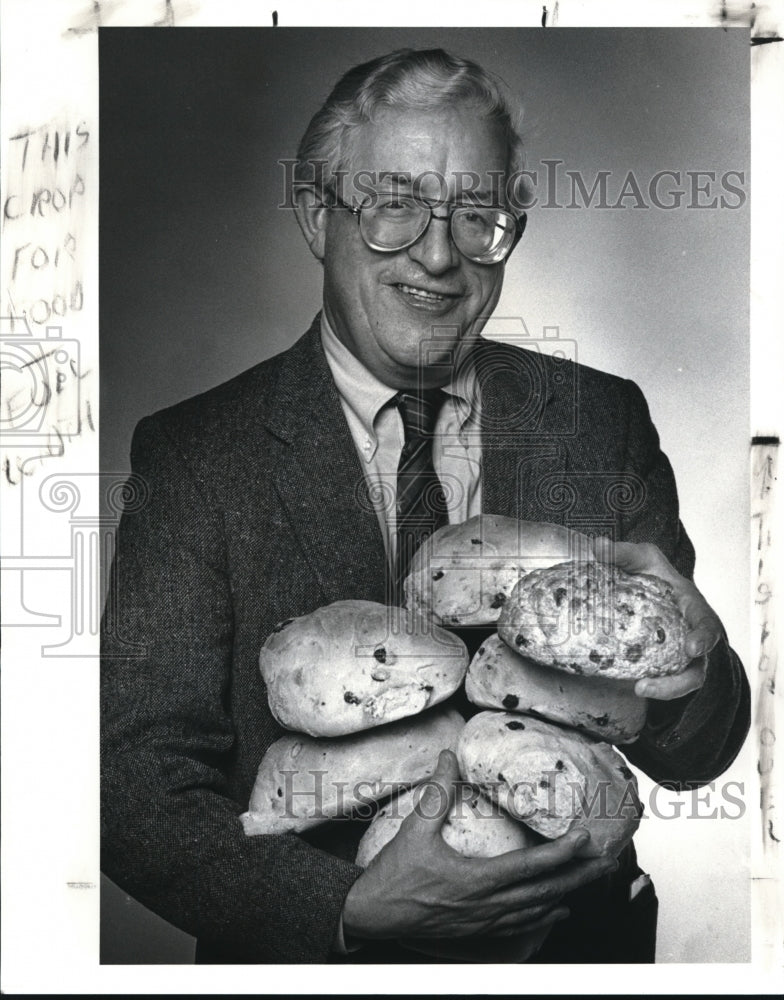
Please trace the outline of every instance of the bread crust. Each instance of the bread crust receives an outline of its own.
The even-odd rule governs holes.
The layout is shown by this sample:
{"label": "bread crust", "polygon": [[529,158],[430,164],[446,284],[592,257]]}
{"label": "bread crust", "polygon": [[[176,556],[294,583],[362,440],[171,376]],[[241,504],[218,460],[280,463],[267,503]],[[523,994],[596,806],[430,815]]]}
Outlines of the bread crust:
{"label": "bread crust", "polygon": [[463,523],[444,526],[428,538],[414,556],[404,588],[406,606],[427,616],[437,623],[449,626],[485,625],[495,623],[521,576],[538,567],[552,565],[571,558],[592,559],[593,555],[588,537],[561,526],[545,522],[533,522],[492,514],[482,514],[470,518]]}
{"label": "bread crust", "polygon": [[273,744],[261,760],[247,812],[240,817],[247,835],[299,832],[334,818],[368,810],[368,803],[382,800],[403,788],[433,775],[441,749],[454,749],[465,721],[455,710],[446,706],[438,706],[411,719],[403,719],[379,728],[339,738],[316,738],[298,734],[286,735]]}
{"label": "bread crust", "polygon": [[577,826],[585,826],[591,838],[580,851],[581,856],[617,855],[632,838],[643,815],[635,777],[624,760],[609,744],[591,739],[576,732],[531,717],[505,712],[482,712],[470,719],[462,732],[458,743],[457,756],[463,778],[479,787],[482,792],[516,818],[547,838],[557,838]]}
{"label": "bread crust", "polygon": [[317,737],[343,736],[412,716],[445,700],[461,686],[467,668],[468,654],[463,641],[430,621],[403,609],[360,600],[343,600],[283,623],[269,636],[261,650],[259,662],[271,712],[283,727]]}
{"label": "bread crust", "polygon": [[[542,841],[531,829],[516,821],[475,788],[462,783],[458,788],[456,798],[441,827],[441,834],[446,844],[458,853],[468,858],[489,858],[513,850],[532,847]],[[405,818],[418,808],[419,797],[427,783],[417,788],[405,791],[393,799],[378,812],[359,842],[356,863],[364,868],[398,832]]]}
{"label": "bread crust", "polygon": [[631,680],[675,674],[685,669],[690,660],[685,648],[687,625],[672,596],[672,590],[665,582],[651,575],[629,574],[610,564],[572,561],[530,573],[519,581],[499,618],[498,633],[507,645],[541,664],[574,674]]}
{"label": "bread crust", "polygon": [[647,700],[635,696],[632,682],[606,679],[601,676],[584,677],[543,666],[511,649],[496,635],[488,638],[479,649],[469,665],[465,683],[466,695],[471,702],[483,708],[527,713],[574,728],[608,742],[622,744],[633,742],[639,735],[645,723],[647,711]]}

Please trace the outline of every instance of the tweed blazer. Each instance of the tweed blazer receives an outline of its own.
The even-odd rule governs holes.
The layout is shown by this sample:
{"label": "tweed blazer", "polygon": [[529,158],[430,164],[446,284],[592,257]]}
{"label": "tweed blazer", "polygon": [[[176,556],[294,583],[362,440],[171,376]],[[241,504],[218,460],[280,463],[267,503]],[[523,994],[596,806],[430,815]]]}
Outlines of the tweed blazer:
{"label": "tweed blazer", "polygon": [[[376,514],[362,493],[365,478],[319,341],[319,319],[292,348],[214,389],[140,421],[132,440],[132,468],[142,484],[143,501],[122,517],[103,625],[101,699],[102,870],[122,888],[229,962],[319,962],[328,961],[345,895],[361,871],[333,826],[322,836],[245,836],[238,815],[246,809],[260,759],[282,731],[269,712],[258,666],[259,648],[278,622],[339,599],[385,600],[386,556]],[[680,522],[674,478],[636,384],[539,353],[484,341],[475,348],[475,363],[482,394],[482,493],[485,512],[556,522],[637,542],[654,541],[682,574],[692,576],[694,551]],[[711,656],[705,686],[697,693],[656,707],[640,740],[626,749],[628,758],[655,779],[683,786],[712,781],[736,756],[748,728],[749,688],[736,655],[722,641]]]}

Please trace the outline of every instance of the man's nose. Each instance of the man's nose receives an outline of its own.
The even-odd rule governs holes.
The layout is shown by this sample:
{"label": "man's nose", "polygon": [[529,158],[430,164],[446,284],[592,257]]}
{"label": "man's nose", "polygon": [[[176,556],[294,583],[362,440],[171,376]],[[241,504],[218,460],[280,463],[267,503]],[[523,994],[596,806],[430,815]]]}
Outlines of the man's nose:
{"label": "man's nose", "polygon": [[449,217],[433,215],[425,232],[408,250],[409,256],[416,261],[431,274],[439,274],[459,265],[460,261],[460,254],[451,237]]}

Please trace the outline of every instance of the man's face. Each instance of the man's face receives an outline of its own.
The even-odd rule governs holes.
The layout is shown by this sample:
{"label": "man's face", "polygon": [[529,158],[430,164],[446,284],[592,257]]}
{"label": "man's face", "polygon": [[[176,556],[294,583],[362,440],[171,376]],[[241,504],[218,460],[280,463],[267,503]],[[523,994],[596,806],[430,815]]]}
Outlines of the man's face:
{"label": "man's face", "polygon": [[[454,245],[447,224],[432,219],[426,232],[411,247],[390,253],[371,250],[363,241],[356,216],[339,207],[324,213],[324,306],[328,320],[342,342],[385,384],[397,388],[444,384],[450,376],[444,365],[459,340],[476,336],[497,303],[503,282],[504,264],[484,265],[467,260]],[[492,171],[505,172],[506,150],[500,128],[470,109],[460,107],[428,112],[388,110],[360,130],[351,151],[354,168],[407,174],[423,180],[418,192],[424,198],[455,200],[460,193],[461,171],[480,175],[480,186],[473,196],[492,204]],[[421,371],[423,342],[432,344],[434,336],[439,350],[427,350],[427,363],[442,362],[429,373],[426,367]],[[353,190],[350,176],[344,185],[349,201]],[[435,214],[445,216],[448,205],[439,205]],[[386,191],[383,180],[377,187]]]}

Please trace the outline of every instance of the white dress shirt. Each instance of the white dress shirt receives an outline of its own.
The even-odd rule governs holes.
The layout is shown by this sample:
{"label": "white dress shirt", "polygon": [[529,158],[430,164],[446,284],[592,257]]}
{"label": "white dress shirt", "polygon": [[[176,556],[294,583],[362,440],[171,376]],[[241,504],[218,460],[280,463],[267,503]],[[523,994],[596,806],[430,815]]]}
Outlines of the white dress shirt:
{"label": "white dress shirt", "polygon": [[[398,391],[383,384],[339,339],[322,312],[321,327],[322,343],[366,480],[383,535],[388,560],[392,566],[395,558],[397,469],[404,442],[403,421],[393,399]],[[443,387],[445,397],[436,422],[433,445],[434,468],[443,486],[447,504],[449,523],[458,523],[481,512],[481,454],[479,389],[473,365],[463,365],[450,383]]]}

